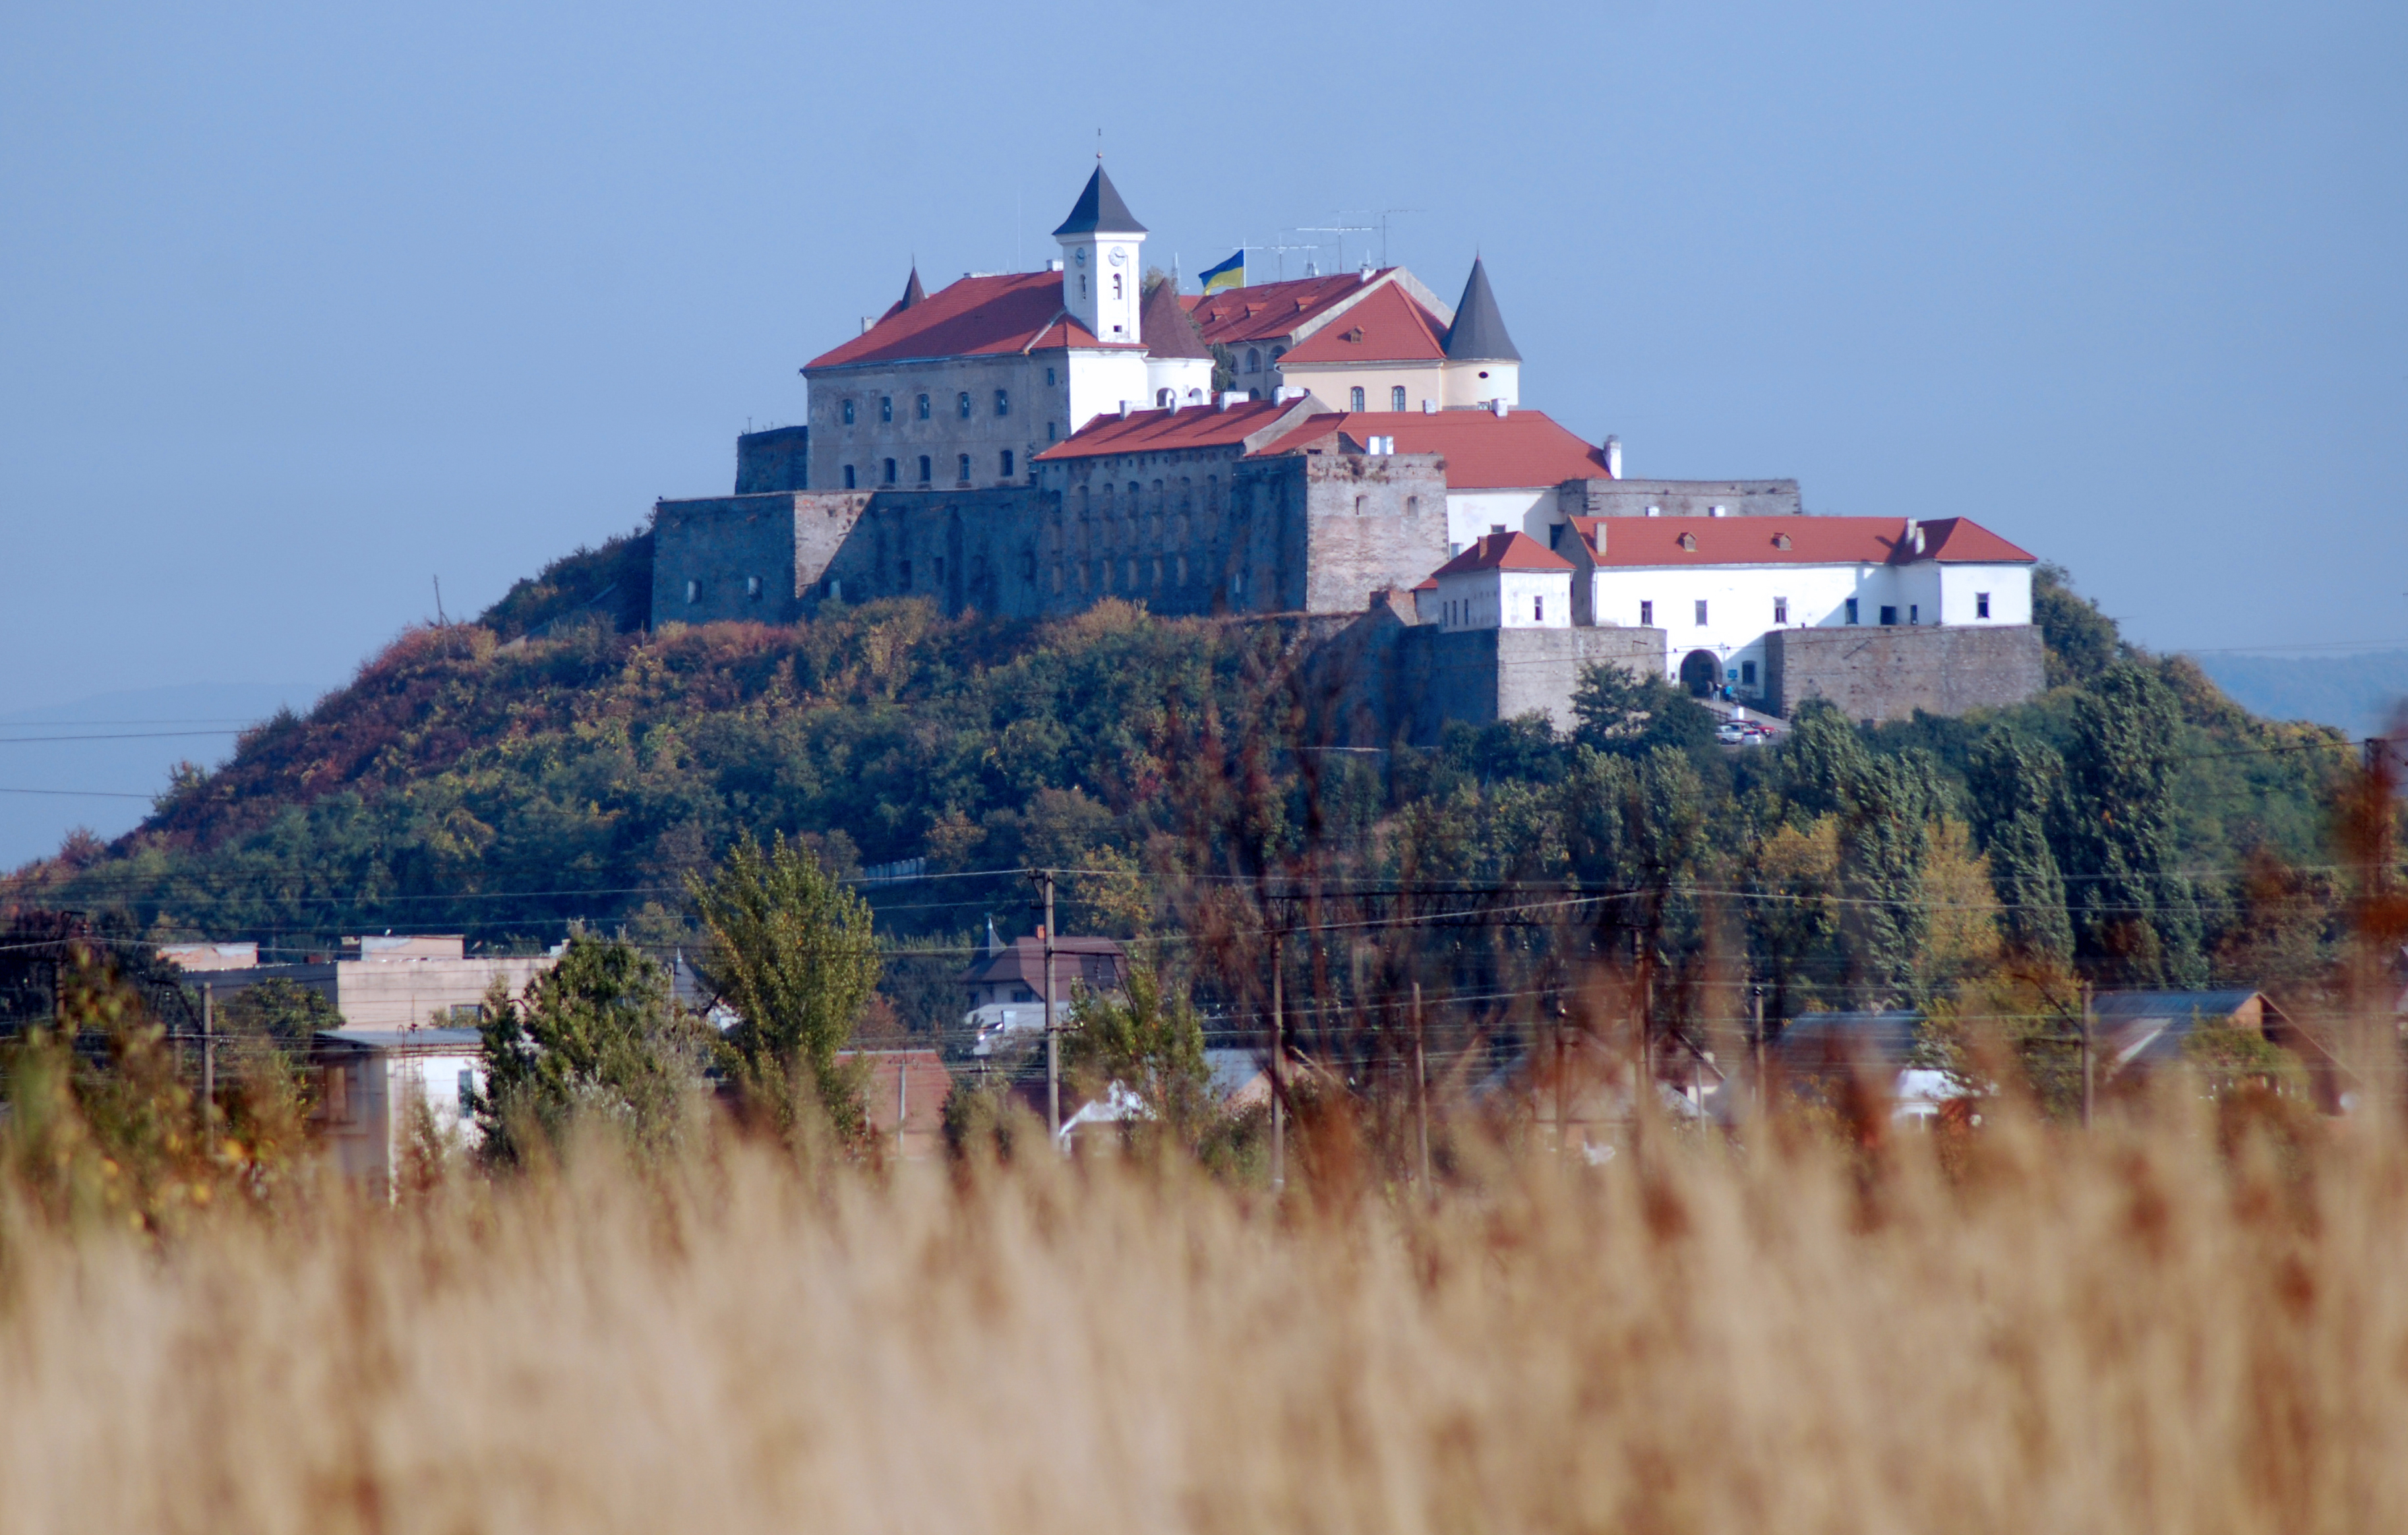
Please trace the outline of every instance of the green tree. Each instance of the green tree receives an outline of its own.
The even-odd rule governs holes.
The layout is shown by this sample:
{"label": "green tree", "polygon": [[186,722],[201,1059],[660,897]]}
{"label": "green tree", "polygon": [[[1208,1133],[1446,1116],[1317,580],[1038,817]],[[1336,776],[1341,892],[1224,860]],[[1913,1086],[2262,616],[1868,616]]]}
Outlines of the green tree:
{"label": "green tree", "polygon": [[520,999],[497,981],[481,1011],[480,1029],[489,1082],[476,1108],[487,1158],[503,1163],[521,1162],[538,1140],[556,1148],[574,1128],[597,1123],[610,1126],[642,1155],[656,1155],[674,1150],[687,1126],[701,1083],[708,1028],[675,1006],[666,969],[627,943],[580,933],[571,937],[558,962],[529,983]]}
{"label": "green tree", "polygon": [[1577,721],[1574,739],[1601,752],[1643,754],[1664,745],[1684,750],[1710,745],[1714,726],[1713,715],[1680,688],[1659,676],[1641,676],[1612,663],[1598,663],[1582,669],[1570,703]]}
{"label": "green tree", "polygon": [[1145,1137],[1149,1129],[1193,1155],[1215,1119],[1201,1024],[1185,997],[1171,994],[1156,968],[1141,964],[1132,968],[1119,995],[1082,992],[1072,1005],[1067,1041],[1069,1070],[1083,1093],[1100,1093],[1115,1081],[1133,1093],[1154,1115],[1148,1126],[1130,1126],[1132,1137]]}
{"label": "green tree", "polygon": [[2072,945],[2063,875],[2049,839],[2049,827],[2061,811],[2065,762],[2055,750],[2022,730],[2001,724],[1984,736],[1971,753],[1967,773],[1975,832],[1989,859],[1994,888],[2000,903],[2004,940],[2011,954],[2053,969],[2071,962]]}
{"label": "green tree", "polygon": [[2094,601],[2075,594],[2064,567],[2042,563],[2034,573],[2032,596],[2034,618],[2043,639],[2045,681],[2052,687],[2080,683],[2098,676],[2128,655],[2114,621],[2100,612]]}
{"label": "green tree", "polygon": [[1859,1007],[1908,1005],[1921,1002],[1917,958],[1928,927],[1921,879],[1929,819],[1942,809],[1937,763],[1919,748],[1890,756],[1870,753],[1856,729],[1828,704],[1815,700],[1801,708],[1775,763],[1778,786],[1793,817],[1838,819],[1837,949],[1850,991]]}
{"label": "green tree", "polygon": [[2076,953],[2104,983],[2132,986],[2196,986],[2205,983],[2201,918],[2195,891],[2180,868],[2174,791],[2179,760],[2180,714],[2175,696],[2152,668],[2125,663],[2104,671],[2077,696],[2072,712],[2072,745],[2067,755],[2066,850]]}
{"label": "green tree", "polygon": [[690,876],[687,885],[709,940],[699,968],[709,984],[740,1017],[725,1039],[736,1074],[752,1103],[787,1134],[796,1129],[807,1087],[841,1139],[857,1141],[866,1126],[858,1071],[838,1059],[880,977],[870,908],[803,847],[780,835],[767,852],[748,836],[738,840],[709,882]]}

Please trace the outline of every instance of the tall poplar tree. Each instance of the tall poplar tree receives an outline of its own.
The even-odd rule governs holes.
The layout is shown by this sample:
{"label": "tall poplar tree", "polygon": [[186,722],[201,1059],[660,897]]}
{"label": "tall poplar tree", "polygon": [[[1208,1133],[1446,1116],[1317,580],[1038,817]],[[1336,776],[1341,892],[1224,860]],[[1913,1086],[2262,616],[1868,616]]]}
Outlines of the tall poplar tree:
{"label": "tall poplar tree", "polygon": [[2180,871],[2174,797],[2180,753],[2180,709],[2172,691],[2149,667],[2128,663],[2110,667],[2074,698],[2072,746],[2066,758],[2067,788],[2064,844],[2076,954],[2101,982],[2119,985],[2192,987],[2205,983],[2202,921],[2193,883]]}
{"label": "tall poplar tree", "polygon": [[1974,830],[1990,862],[1994,888],[2001,908],[2002,932],[2010,954],[2057,970],[2071,962],[2072,942],[2063,874],[2049,839],[2049,827],[2061,810],[2065,764],[2055,749],[2017,729],[2000,725],[1978,741],[1967,764]]}

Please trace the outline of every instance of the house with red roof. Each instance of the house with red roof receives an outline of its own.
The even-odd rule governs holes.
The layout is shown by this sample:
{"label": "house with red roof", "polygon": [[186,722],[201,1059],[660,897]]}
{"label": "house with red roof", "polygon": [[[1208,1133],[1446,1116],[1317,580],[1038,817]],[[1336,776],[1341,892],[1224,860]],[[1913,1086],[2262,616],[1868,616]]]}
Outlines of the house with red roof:
{"label": "house with red roof", "polygon": [[1033,455],[1097,415],[1162,399],[1202,404],[1211,382],[1212,354],[1175,294],[1150,308],[1140,288],[1146,229],[1132,214],[1099,164],[1054,237],[1064,253],[1043,272],[968,275],[934,293],[925,293],[915,267],[901,296],[859,335],[818,355],[802,368],[810,389],[808,450],[802,456],[804,483],[773,487],[821,491],[971,489],[1026,483]]}
{"label": "house with red roof", "polygon": [[1483,263],[1476,257],[1459,301],[1449,308],[1403,267],[1364,268],[1352,276],[1316,277],[1235,289],[1187,301],[1205,342],[1228,349],[1236,387],[1250,398],[1278,399],[1282,390],[1303,391],[1349,410],[1430,411],[1518,406],[1518,354],[1508,333]]}
{"label": "house with red roof", "polygon": [[1519,531],[1485,535],[1436,570],[1415,595],[1421,622],[1438,624],[1443,631],[1508,628],[1569,628],[1572,623],[1572,584],[1573,564]]}

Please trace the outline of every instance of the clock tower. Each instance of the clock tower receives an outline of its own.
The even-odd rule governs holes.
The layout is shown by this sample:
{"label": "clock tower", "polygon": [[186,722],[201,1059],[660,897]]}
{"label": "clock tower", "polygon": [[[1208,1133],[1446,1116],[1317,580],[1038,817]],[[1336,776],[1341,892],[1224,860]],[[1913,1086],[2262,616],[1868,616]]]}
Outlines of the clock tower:
{"label": "clock tower", "polygon": [[1141,247],[1147,231],[1130,213],[1099,163],[1065,222],[1053,233],[1063,248],[1063,301],[1065,308],[1102,343],[1134,345],[1140,342],[1140,289],[1142,272]]}

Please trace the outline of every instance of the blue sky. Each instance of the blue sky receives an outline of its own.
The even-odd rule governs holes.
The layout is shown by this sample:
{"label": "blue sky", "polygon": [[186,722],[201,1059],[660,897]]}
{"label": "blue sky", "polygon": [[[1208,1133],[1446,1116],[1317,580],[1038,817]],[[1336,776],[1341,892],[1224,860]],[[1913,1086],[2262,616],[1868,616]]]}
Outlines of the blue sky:
{"label": "blue sky", "polygon": [[1797,476],[1823,512],[1973,516],[2063,565],[2143,641],[2164,648],[2399,646],[2408,639],[2408,7],[2319,4],[1393,6],[1210,19],[1210,7],[423,4],[410,7],[18,7],[0,25],[0,715],[158,687],[327,687],[435,603],[472,612],[553,554],[638,524],[654,497],[724,491],[738,430],[801,417],[799,365],[892,300],[914,254],[929,280],[1039,262],[1102,137],[1114,179],[1188,273],[1251,241],[1393,208],[1389,251],[1450,295],[1481,250],[1525,358],[1524,399],[1588,435],[1620,434],[1633,475]]}

